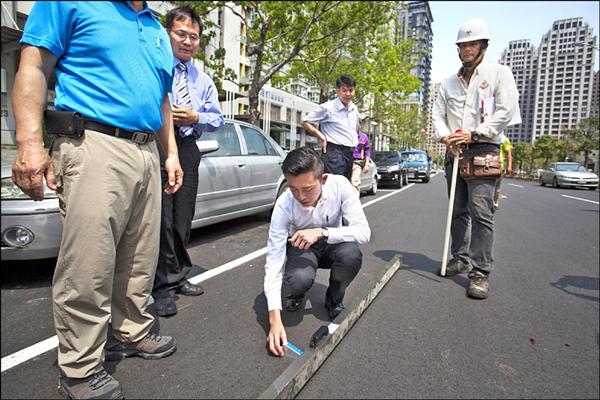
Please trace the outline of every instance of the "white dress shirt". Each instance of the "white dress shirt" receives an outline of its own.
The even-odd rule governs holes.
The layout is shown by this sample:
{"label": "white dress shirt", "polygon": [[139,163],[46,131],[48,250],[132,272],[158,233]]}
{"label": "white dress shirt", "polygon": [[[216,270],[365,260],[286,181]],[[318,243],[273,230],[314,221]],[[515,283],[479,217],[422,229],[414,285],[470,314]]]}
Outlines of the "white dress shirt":
{"label": "white dress shirt", "polygon": [[480,136],[479,142],[483,142],[501,144],[503,137],[502,132],[507,126],[517,124],[521,122],[518,100],[519,94],[510,68],[504,65],[482,62],[476,68],[467,87],[466,82],[456,74],[452,75],[442,83],[438,97],[433,109],[432,115],[434,130],[431,135],[433,140],[438,141],[454,132],[458,129],[463,130],[476,131]]}
{"label": "white dress shirt", "polygon": [[[328,180],[323,184],[321,197],[315,207],[305,207],[295,200],[289,188],[280,196],[275,205],[270,224],[265,270],[264,289],[269,311],[276,309],[281,309],[281,290],[286,254],[286,247],[288,240],[295,232],[300,230],[319,227],[328,229],[329,235],[326,243],[333,244],[344,242],[356,242],[360,244],[369,243],[371,231],[358,196],[346,177],[338,175],[325,174]],[[347,220],[349,226],[342,226],[342,216]]]}
{"label": "white dress shirt", "polygon": [[357,134],[359,117],[356,105],[351,101],[347,108],[343,104],[337,97],[335,100],[331,100],[322,104],[315,110],[307,114],[301,121],[320,125],[320,130],[325,136],[328,142],[349,147],[355,147],[358,143],[358,138]]}

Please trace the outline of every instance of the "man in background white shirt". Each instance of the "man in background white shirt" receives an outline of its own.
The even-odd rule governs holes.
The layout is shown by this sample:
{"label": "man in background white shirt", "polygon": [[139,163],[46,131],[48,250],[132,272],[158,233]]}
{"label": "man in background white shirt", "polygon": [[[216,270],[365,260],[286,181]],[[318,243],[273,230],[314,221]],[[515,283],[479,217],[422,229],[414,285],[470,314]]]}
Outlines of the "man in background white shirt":
{"label": "man in background white shirt", "polygon": [[[331,268],[331,273],[325,301],[325,306],[332,321],[344,308],[342,301],[347,287],[356,276],[362,265],[362,253],[357,245],[369,242],[371,232],[359,199],[349,181],[342,176],[324,173],[323,163],[316,151],[305,146],[291,151],[283,162],[282,168],[289,187],[277,200],[270,223],[267,258],[265,268],[264,290],[268,305],[270,330],[268,336],[269,349],[275,355],[282,356],[287,339],[281,318],[282,300],[282,285],[286,290],[286,311],[300,310],[305,293],[313,286],[317,268]],[[342,227],[342,217],[349,223]]]}
{"label": "man in background white shirt", "polygon": [[[359,116],[357,107],[352,101],[355,94],[356,81],[351,75],[343,74],[336,81],[336,99],[321,104],[318,109],[307,114],[302,120],[302,124],[308,133],[318,138],[322,147],[322,159],[324,163],[324,171],[328,173],[342,175],[351,181],[352,170],[354,159],[353,154],[354,148],[358,143]],[[319,125],[318,129],[315,124]]]}

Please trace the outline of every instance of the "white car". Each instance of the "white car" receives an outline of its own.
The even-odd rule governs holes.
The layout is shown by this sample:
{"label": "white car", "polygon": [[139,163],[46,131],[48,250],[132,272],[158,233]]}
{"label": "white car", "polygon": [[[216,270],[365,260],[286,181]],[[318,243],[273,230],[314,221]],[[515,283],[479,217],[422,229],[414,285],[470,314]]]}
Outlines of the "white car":
{"label": "white car", "polygon": [[556,188],[563,186],[564,187],[586,187],[591,190],[595,190],[598,186],[599,179],[597,174],[587,171],[585,167],[579,163],[567,162],[556,162],[550,164],[548,168],[540,171],[539,182],[542,187],[549,183]]}

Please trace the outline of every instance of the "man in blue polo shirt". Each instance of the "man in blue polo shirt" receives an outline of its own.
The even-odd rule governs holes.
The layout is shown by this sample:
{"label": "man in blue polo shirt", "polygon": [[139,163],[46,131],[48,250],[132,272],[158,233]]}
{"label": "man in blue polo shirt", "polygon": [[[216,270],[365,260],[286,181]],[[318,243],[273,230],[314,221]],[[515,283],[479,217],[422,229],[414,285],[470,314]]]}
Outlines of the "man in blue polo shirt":
{"label": "man in blue polo shirt", "polygon": [[[62,395],[72,398],[122,398],[120,384],[103,369],[103,360],[135,356],[152,359],[168,356],[176,350],[175,339],[150,331],[155,318],[145,310],[150,297],[159,247],[161,192],[160,168],[155,136],[159,138],[166,154],[165,167],[168,178],[163,191],[174,194],[181,186],[183,177],[175,142],[168,94],[172,84],[172,51],[167,34],[143,1],[92,2],[40,2],[34,4],[23,34],[20,64],[15,80],[12,98],[16,121],[17,156],[13,168],[13,181],[34,200],[43,200],[43,181],[57,192],[63,223],[63,235],[53,281],[54,320],[58,341],[59,389]],[[48,80],[56,67],[55,109],[64,113],[47,113],[46,128],[55,134],[50,159],[42,145],[42,117],[46,104]],[[114,340],[105,350],[109,318],[112,322]]]}

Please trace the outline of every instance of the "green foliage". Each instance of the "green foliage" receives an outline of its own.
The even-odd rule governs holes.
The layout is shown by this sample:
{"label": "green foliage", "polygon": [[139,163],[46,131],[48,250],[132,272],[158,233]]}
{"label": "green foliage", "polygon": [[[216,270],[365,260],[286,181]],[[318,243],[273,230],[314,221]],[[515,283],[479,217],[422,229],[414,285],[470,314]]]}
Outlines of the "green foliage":
{"label": "green foliage", "polygon": [[528,142],[519,141],[513,145],[512,153],[513,161],[513,166],[516,166],[519,170],[527,169],[532,167],[531,163],[532,161],[533,147]]}
{"label": "green foliage", "polygon": [[566,142],[553,135],[544,135],[535,141],[533,148],[534,150],[534,157],[543,161],[542,165],[538,166],[545,166],[553,161],[564,160],[566,155]]}
{"label": "green foliage", "polygon": [[599,119],[596,115],[580,121],[576,129],[566,131],[565,135],[571,147],[572,153],[576,154],[582,152],[584,153],[584,163],[587,168],[589,162],[589,158],[591,151],[600,149]]}

